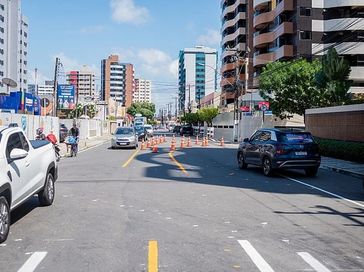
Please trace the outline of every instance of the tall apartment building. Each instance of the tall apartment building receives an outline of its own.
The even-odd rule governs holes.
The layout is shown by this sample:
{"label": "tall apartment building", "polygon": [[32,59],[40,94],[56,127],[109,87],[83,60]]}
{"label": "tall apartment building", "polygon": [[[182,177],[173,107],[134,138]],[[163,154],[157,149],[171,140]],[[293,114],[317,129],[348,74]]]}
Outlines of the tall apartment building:
{"label": "tall apartment building", "polygon": [[151,80],[139,79],[135,79],[135,90],[133,96],[133,102],[149,102],[149,104],[152,100],[152,96],[151,98],[152,92],[152,84]]}
{"label": "tall apartment building", "polygon": [[340,55],[344,56],[351,64],[352,72],[350,77],[354,82],[354,86],[353,91],[360,91],[360,87],[364,91],[364,43],[363,39],[364,35],[364,0],[359,0],[355,1],[349,0],[317,0],[313,1],[303,0],[292,1],[282,0],[272,0],[268,1],[254,1],[254,7],[255,15],[253,20],[254,28],[254,48],[255,54],[253,59],[254,69],[258,76],[262,68],[267,62],[302,57],[310,59],[317,58],[326,53],[328,49],[334,47]]}
{"label": "tall apartment building", "polygon": [[[222,26],[221,30],[222,34],[222,40],[221,44],[222,48],[222,52],[221,61],[222,61],[221,72],[222,77],[221,84],[221,104],[225,105],[233,103],[235,99],[235,89],[234,85],[237,77],[237,71],[239,71],[239,79],[243,81],[245,80],[245,69],[244,64],[237,65],[235,56],[236,52],[228,49],[236,49],[240,51],[240,56],[242,57],[246,54],[248,46],[248,34],[249,18],[251,21],[251,15],[249,15],[249,9],[248,0],[222,0],[221,3],[222,12],[221,19]],[[249,0],[250,3],[253,0]]]}
{"label": "tall apartment building", "polygon": [[88,101],[96,98],[95,74],[95,73],[90,70],[87,66],[83,66],[82,70],[76,71],[70,71],[70,72],[66,74],[66,77],[67,83],[72,85],[75,87],[76,99],[77,103],[80,102]]}
{"label": "tall apartment building", "polygon": [[0,0],[0,93],[7,93],[7,87],[1,83],[2,78],[9,78],[17,82],[17,88],[10,88],[10,91],[13,90],[27,91],[27,64],[28,42],[28,27],[27,20],[21,13],[21,0]]}
{"label": "tall apartment building", "polygon": [[217,90],[217,62],[218,54],[216,49],[201,46],[197,46],[194,48],[187,48],[180,51],[179,58],[179,107],[181,110],[188,111],[192,104],[192,102],[199,104],[199,102],[204,96],[214,92]]}
{"label": "tall apartment building", "polygon": [[[317,58],[326,53],[328,48],[335,47],[340,55],[344,56],[351,64],[352,72],[350,77],[354,82],[352,92],[364,92],[364,44],[363,40],[364,32],[364,0],[250,0],[222,0],[222,78],[221,84],[223,93],[221,98],[228,103],[233,103],[234,92],[229,92],[231,84],[235,82],[235,60],[230,57],[236,52],[227,51],[227,47],[240,49],[243,55],[249,47],[249,88],[259,88],[259,75],[266,64],[275,61],[283,61],[303,57],[309,59]],[[240,79],[245,79],[244,75],[240,75]]]}
{"label": "tall apartment building", "polygon": [[130,107],[132,103],[133,95],[135,89],[134,80],[134,68],[132,64],[124,63],[120,63],[118,55],[111,55],[106,59],[102,60],[101,65],[101,87],[102,99],[107,102],[111,97],[122,106],[125,107]]}

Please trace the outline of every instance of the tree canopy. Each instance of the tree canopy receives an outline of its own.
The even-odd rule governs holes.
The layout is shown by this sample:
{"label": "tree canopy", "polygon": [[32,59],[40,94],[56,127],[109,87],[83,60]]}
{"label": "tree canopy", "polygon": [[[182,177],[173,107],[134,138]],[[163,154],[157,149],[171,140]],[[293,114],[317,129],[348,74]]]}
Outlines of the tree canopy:
{"label": "tree canopy", "polygon": [[199,110],[195,113],[186,113],[181,119],[181,121],[190,124],[197,124],[200,122],[205,122],[209,125],[207,126],[212,126],[212,121],[218,114],[218,110],[217,108],[207,107]]}
{"label": "tree canopy", "polygon": [[291,114],[296,114],[303,115],[306,109],[318,106],[322,97],[321,91],[316,82],[316,75],[321,69],[321,63],[316,60],[311,63],[304,59],[300,59],[292,62],[274,62],[267,64],[260,76],[260,93],[263,98],[270,102],[270,106],[274,114],[282,118],[284,118]]}
{"label": "tree canopy", "polygon": [[135,102],[137,103],[133,103],[127,110],[127,113],[133,116],[137,115],[135,114],[140,114],[148,119],[148,121],[152,120],[154,116],[156,110],[155,109],[155,104],[147,102]]}

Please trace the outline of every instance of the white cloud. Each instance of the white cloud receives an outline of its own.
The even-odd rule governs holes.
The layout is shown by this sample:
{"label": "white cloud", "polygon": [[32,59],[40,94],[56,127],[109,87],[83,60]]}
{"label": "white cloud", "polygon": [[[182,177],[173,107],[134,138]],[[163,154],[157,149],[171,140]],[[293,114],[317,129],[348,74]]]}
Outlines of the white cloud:
{"label": "white cloud", "polygon": [[102,25],[94,25],[96,26],[91,26],[83,27],[80,29],[80,33],[83,34],[94,34],[102,32],[106,30],[106,27]]}
{"label": "white cloud", "polygon": [[141,49],[137,55],[141,62],[142,72],[148,75],[152,76],[163,75],[166,77],[176,76],[173,70],[171,67],[175,61],[166,53],[160,50],[156,49]]}
{"label": "white cloud", "polygon": [[169,71],[174,77],[176,80],[178,77],[178,69],[179,61],[180,60],[176,59],[171,62],[173,63],[170,63],[169,67]]}
{"label": "white cloud", "polygon": [[[65,55],[62,51],[59,53],[54,55],[52,58],[53,63],[55,63],[55,58],[58,57],[63,67],[63,72],[66,73],[73,70],[86,70],[91,71],[95,73],[96,77],[99,77],[101,73],[100,71],[100,67],[99,66],[94,64],[88,65],[80,63],[77,59],[74,59]],[[61,73],[61,76],[65,77],[65,75]]]}
{"label": "white cloud", "polygon": [[148,9],[142,6],[137,6],[134,2],[134,0],[111,0],[110,4],[112,11],[112,19],[117,22],[122,23],[129,23],[137,25],[140,24],[144,23],[148,20],[149,16],[149,12]]}
{"label": "white cloud", "polygon": [[[39,84],[40,85],[45,83],[45,81],[52,80],[52,79],[45,75],[40,71],[38,69],[37,74],[37,84]],[[30,74],[29,83],[30,84],[35,84],[35,70],[32,70]]]}
{"label": "white cloud", "polygon": [[221,39],[221,35],[219,31],[217,30],[211,29],[207,29],[207,32],[204,34],[199,36],[197,40],[197,43],[200,45],[211,46],[218,47],[220,43]]}

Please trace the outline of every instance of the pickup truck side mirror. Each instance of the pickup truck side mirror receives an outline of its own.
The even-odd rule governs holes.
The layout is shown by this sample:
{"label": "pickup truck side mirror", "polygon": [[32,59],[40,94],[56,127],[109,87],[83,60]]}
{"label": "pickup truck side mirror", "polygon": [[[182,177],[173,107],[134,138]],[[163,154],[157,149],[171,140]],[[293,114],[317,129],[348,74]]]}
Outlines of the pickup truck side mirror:
{"label": "pickup truck side mirror", "polygon": [[28,156],[28,152],[22,149],[15,148],[11,151],[10,155],[10,159],[13,161],[17,160],[22,159]]}
{"label": "pickup truck side mirror", "polygon": [[249,138],[245,138],[243,141],[243,142],[248,143],[249,142]]}

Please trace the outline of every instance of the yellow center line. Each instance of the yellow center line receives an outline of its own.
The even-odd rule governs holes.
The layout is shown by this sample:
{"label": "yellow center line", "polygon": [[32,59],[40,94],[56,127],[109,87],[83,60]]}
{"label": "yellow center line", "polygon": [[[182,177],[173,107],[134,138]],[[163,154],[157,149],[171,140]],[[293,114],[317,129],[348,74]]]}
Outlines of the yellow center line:
{"label": "yellow center line", "polygon": [[148,272],[158,272],[158,245],[157,241],[153,240],[151,240],[150,242],[149,240],[148,251]]}
{"label": "yellow center line", "polygon": [[137,149],[132,155],[122,166],[123,168],[127,167],[130,163],[140,151],[140,149]]}
{"label": "yellow center line", "polygon": [[178,166],[181,171],[187,175],[188,175],[188,173],[181,163],[180,163],[174,158],[173,153],[174,152],[169,152],[169,156],[174,163]]}

